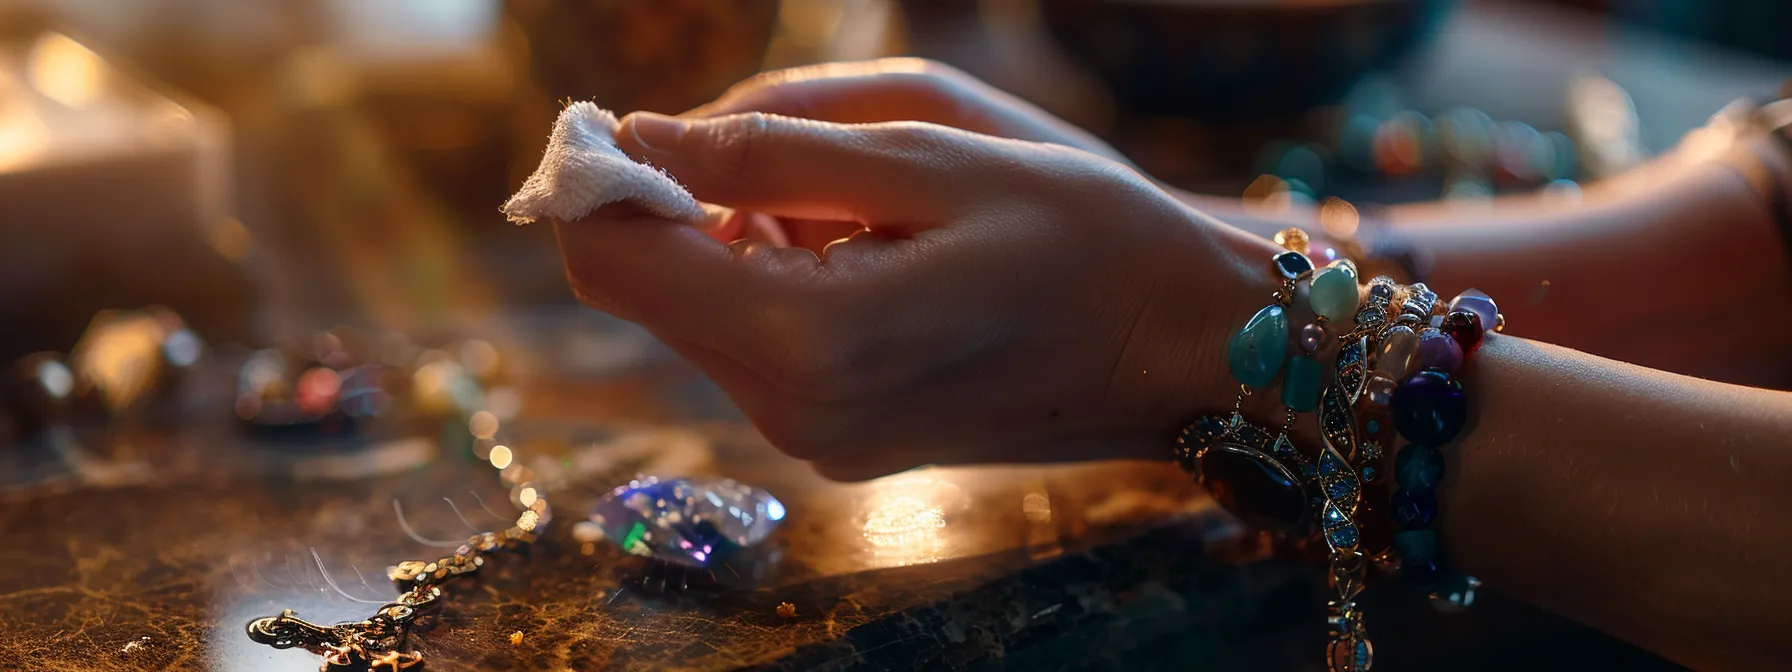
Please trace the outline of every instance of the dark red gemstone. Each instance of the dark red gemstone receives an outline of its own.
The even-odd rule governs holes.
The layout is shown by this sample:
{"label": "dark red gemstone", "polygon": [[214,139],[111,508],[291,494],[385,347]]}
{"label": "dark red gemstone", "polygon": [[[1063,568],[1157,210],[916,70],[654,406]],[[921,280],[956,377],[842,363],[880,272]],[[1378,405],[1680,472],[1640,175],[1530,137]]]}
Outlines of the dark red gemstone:
{"label": "dark red gemstone", "polygon": [[1457,310],[1446,316],[1441,327],[1442,331],[1453,338],[1461,348],[1465,357],[1475,351],[1481,343],[1484,333],[1483,326],[1479,317],[1473,312],[1465,310]]}
{"label": "dark red gemstone", "polygon": [[1222,443],[1206,451],[1200,459],[1202,482],[1220,505],[1252,526],[1267,529],[1291,531],[1299,530],[1304,522],[1307,505],[1307,499],[1299,483],[1292,474],[1265,455]]}

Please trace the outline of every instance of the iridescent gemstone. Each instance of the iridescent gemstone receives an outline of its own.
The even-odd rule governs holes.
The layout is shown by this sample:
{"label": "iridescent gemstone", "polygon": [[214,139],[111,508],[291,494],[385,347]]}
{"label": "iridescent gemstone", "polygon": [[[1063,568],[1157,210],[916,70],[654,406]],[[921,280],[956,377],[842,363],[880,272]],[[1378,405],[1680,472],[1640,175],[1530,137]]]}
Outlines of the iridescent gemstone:
{"label": "iridescent gemstone", "polygon": [[617,488],[600,500],[590,517],[608,538],[630,554],[651,557],[677,565],[702,568],[719,555],[763,542],[785,517],[786,510],[778,500],[765,491],[727,479],[662,479],[646,478]]}
{"label": "iridescent gemstone", "polygon": [[1454,338],[1436,329],[1428,329],[1420,334],[1419,347],[1419,362],[1422,369],[1440,371],[1453,376],[1459,371],[1463,358],[1462,350]]}
{"label": "iridescent gemstone", "polygon": [[1442,455],[1436,448],[1419,444],[1410,444],[1400,450],[1396,457],[1396,482],[1404,489],[1416,492],[1433,491],[1445,473],[1445,461]]}
{"label": "iridescent gemstone", "polygon": [[1332,321],[1340,321],[1352,315],[1358,306],[1358,284],[1353,266],[1342,264],[1331,266],[1314,275],[1309,284],[1308,301],[1315,313]]}
{"label": "iridescent gemstone", "polygon": [[1267,386],[1279,372],[1286,354],[1289,328],[1286,313],[1280,305],[1269,305],[1257,312],[1238,333],[1232,337],[1229,346],[1229,362],[1232,374],[1239,383],[1256,388]]}
{"label": "iridescent gemstone", "polygon": [[1437,505],[1435,495],[1429,492],[1413,493],[1401,489],[1396,491],[1390,500],[1391,506],[1390,514],[1397,525],[1403,529],[1422,529],[1430,526],[1436,517]]}
{"label": "iridescent gemstone", "polygon": [[1301,330],[1299,337],[1299,344],[1303,352],[1310,354],[1315,353],[1323,343],[1326,335],[1324,327],[1317,323],[1307,323]]}
{"label": "iridescent gemstone", "polygon": [[1403,564],[1412,563],[1419,564],[1433,562],[1437,559],[1437,538],[1434,531],[1427,529],[1401,531],[1395,534],[1393,540],[1393,546],[1400,556]]}
{"label": "iridescent gemstone", "polygon": [[1419,336],[1412,328],[1404,325],[1398,325],[1388,329],[1383,335],[1374,367],[1375,371],[1396,380],[1402,380],[1418,370],[1419,362],[1418,358]]}
{"label": "iridescent gemstone", "polygon": [[1475,313],[1464,311],[1456,311],[1446,315],[1440,330],[1457,341],[1465,356],[1474,352],[1480,345],[1484,335],[1483,324]]}
{"label": "iridescent gemstone", "polygon": [[1421,371],[1402,382],[1393,394],[1390,407],[1395,427],[1408,441],[1435,446],[1446,444],[1459,435],[1467,421],[1467,402],[1461,385],[1447,374],[1437,371]]}
{"label": "iridescent gemstone", "polygon": [[1320,364],[1312,358],[1304,356],[1297,356],[1288,358],[1287,369],[1282,386],[1282,399],[1285,406],[1296,412],[1309,412],[1318,406],[1323,369]]}
{"label": "iridescent gemstone", "polygon": [[1464,311],[1474,313],[1479,319],[1481,325],[1485,326],[1495,324],[1499,314],[1498,306],[1491,297],[1477,289],[1469,289],[1460,294],[1449,303],[1449,312],[1455,312]]}
{"label": "iridescent gemstone", "polygon": [[1273,262],[1279,274],[1286,279],[1295,279],[1312,270],[1314,266],[1310,259],[1303,254],[1293,251],[1286,251],[1275,255]]}
{"label": "iridescent gemstone", "polygon": [[1261,453],[1243,450],[1228,443],[1222,443],[1205,452],[1200,459],[1202,484],[1221,506],[1254,527],[1284,530],[1298,529],[1305,518],[1307,507],[1306,497],[1297,479],[1283,468]]}

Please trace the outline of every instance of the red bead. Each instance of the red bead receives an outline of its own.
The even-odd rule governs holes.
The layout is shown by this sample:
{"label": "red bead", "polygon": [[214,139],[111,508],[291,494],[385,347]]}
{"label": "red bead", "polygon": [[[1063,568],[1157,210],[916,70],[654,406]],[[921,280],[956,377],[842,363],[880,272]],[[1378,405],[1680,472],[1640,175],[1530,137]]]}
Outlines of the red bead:
{"label": "red bead", "polygon": [[1460,310],[1451,313],[1444,319],[1441,330],[1455,340],[1460,347],[1465,357],[1475,351],[1481,343],[1484,333],[1483,326],[1479,318],[1474,312]]}

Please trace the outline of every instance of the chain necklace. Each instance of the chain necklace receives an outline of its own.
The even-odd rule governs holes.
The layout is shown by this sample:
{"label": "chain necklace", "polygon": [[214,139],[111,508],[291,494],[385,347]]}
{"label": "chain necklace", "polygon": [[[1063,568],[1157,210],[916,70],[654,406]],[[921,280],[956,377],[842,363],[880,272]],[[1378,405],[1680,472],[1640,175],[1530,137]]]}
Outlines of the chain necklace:
{"label": "chain necklace", "polygon": [[487,553],[515,550],[535,541],[537,531],[546,521],[549,509],[545,497],[536,496],[509,529],[475,535],[449,555],[434,561],[404,561],[388,569],[388,577],[404,592],[367,619],[325,626],[304,621],[289,608],[278,615],[258,618],[246,625],[250,639],[280,649],[299,647],[323,656],[320,672],[348,670],[396,671],[421,666],[422,653],[408,646],[408,635],[418,619],[438,607],[443,595],[442,585],[453,579],[471,573],[484,566]]}

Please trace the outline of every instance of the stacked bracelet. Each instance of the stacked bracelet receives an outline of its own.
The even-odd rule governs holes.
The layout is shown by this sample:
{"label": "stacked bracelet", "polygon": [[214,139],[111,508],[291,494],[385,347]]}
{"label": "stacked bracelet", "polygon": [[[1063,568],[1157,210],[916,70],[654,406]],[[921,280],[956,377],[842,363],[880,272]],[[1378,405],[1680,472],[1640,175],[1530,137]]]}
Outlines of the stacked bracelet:
{"label": "stacked bracelet", "polygon": [[[1437,550],[1435,489],[1444,474],[1441,447],[1460,435],[1466,423],[1466,401],[1457,378],[1464,356],[1478,348],[1486,326],[1503,327],[1503,318],[1488,296],[1471,289],[1444,306],[1424,284],[1403,286],[1384,276],[1373,279],[1363,291],[1353,262],[1342,259],[1318,270],[1301,252],[1307,236],[1292,229],[1275,237],[1288,250],[1273,257],[1272,266],[1283,282],[1273,303],[1258,311],[1228,343],[1229,362],[1241,390],[1231,413],[1201,417],[1178,436],[1177,459],[1224,507],[1255,526],[1292,537],[1324,540],[1330,587],[1328,669],[1332,672],[1369,671],[1374,655],[1356,599],[1366,584],[1370,567],[1395,570],[1429,588],[1440,607],[1468,606],[1478,581],[1442,570]],[[1278,432],[1247,422],[1241,411],[1243,399],[1280,378],[1286,415]],[[1316,319],[1299,330],[1299,352],[1288,353],[1289,310],[1302,281]],[[1299,413],[1317,411],[1321,446],[1310,450],[1298,449],[1288,433]],[[1334,338],[1339,343],[1330,377],[1318,361],[1347,317],[1354,326]],[[1384,446],[1394,446],[1396,433],[1407,442],[1388,470]]]}
{"label": "stacked bracelet", "polygon": [[1477,350],[1484,335],[1483,324],[1501,326],[1504,321],[1491,297],[1471,289],[1452,300],[1446,314],[1433,318],[1421,333],[1418,351],[1419,371],[1404,379],[1392,395],[1390,409],[1397,431],[1408,443],[1396,454],[1395,475],[1398,487],[1390,500],[1390,512],[1400,531],[1394,535],[1394,547],[1399,557],[1402,576],[1430,590],[1435,604],[1443,608],[1461,608],[1471,604],[1478,581],[1468,576],[1444,570],[1433,525],[1437,512],[1436,490],[1444,476],[1446,464],[1440,448],[1459,437],[1467,422],[1467,398],[1458,379],[1464,360]]}

